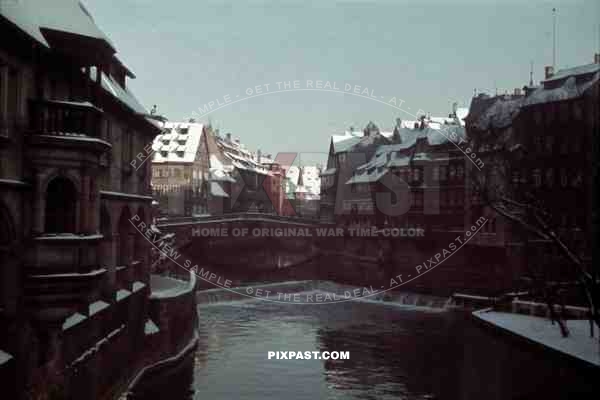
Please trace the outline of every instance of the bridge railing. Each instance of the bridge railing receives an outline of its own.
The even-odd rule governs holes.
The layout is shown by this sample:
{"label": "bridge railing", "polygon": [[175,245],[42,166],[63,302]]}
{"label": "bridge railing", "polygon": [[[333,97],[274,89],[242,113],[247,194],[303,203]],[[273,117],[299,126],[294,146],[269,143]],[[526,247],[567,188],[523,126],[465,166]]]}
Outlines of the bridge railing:
{"label": "bridge railing", "polygon": [[272,213],[246,212],[248,213],[232,213],[217,215],[207,215],[187,217],[179,217],[161,218],[157,220],[158,227],[166,227],[176,225],[209,223],[214,222],[225,221],[229,222],[234,221],[264,221],[283,222],[303,224],[314,225],[319,225],[324,223],[320,220],[295,216],[282,216]]}

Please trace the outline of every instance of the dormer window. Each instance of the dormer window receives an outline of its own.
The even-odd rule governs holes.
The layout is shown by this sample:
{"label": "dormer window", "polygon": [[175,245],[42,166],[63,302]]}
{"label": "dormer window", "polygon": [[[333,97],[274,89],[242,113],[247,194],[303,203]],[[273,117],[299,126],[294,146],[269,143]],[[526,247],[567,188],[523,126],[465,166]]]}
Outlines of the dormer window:
{"label": "dormer window", "polygon": [[161,151],[160,153],[162,157],[166,158],[168,156],[168,152],[166,151]]}
{"label": "dormer window", "polygon": [[169,145],[170,144],[170,140],[163,140],[163,144],[165,145]]}

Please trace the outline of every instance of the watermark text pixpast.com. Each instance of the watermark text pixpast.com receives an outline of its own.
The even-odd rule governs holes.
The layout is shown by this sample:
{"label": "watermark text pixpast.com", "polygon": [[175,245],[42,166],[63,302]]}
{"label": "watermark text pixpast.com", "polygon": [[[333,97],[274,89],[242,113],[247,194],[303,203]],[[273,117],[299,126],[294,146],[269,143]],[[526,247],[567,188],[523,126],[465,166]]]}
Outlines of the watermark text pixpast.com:
{"label": "watermark text pixpast.com", "polygon": [[350,359],[350,351],[343,351],[339,352],[337,351],[325,351],[321,352],[317,351],[268,351],[267,356],[269,360],[273,359],[282,360],[305,359],[326,360],[330,359],[337,360],[337,359],[346,360]]}

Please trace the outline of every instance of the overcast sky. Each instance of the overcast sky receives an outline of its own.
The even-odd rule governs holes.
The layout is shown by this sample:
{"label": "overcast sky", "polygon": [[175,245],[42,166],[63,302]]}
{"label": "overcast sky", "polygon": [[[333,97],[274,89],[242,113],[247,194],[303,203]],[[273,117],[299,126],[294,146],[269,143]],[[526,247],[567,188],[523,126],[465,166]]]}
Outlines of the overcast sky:
{"label": "overcast sky", "polygon": [[[599,52],[600,33],[598,23],[600,4],[599,0],[543,1],[438,0],[320,1],[313,2],[271,1],[234,2],[186,0],[83,0],[98,24],[115,43],[120,57],[138,76],[128,84],[149,110],[156,103],[160,113],[173,121],[194,116],[240,138],[251,149],[261,148],[264,152],[293,151],[307,153],[328,152],[329,135],[352,126],[361,130],[371,119],[381,128],[392,129],[396,118],[409,119],[420,109],[437,116],[448,115],[453,102],[468,106],[474,90],[503,93],[529,83],[530,61],[534,62],[534,81],[543,79],[543,66],[552,64],[552,8],[557,7],[557,68],[591,63],[594,51]],[[307,88],[307,80],[329,82],[331,86],[337,85],[338,91],[289,91],[277,93],[277,82],[299,81],[299,88]],[[216,101],[226,105],[209,114],[198,112],[197,108]],[[262,95],[248,98],[249,88],[255,93],[257,84],[263,89]],[[346,85],[359,92],[364,96],[345,94]],[[403,111],[388,105],[394,97]]]}

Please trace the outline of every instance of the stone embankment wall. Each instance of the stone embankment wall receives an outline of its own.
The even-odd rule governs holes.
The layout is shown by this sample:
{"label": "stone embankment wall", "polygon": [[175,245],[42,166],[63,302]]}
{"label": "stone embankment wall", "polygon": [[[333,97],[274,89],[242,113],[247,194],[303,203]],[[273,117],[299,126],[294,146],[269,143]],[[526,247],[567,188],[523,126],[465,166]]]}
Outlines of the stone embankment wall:
{"label": "stone embankment wall", "polygon": [[151,392],[153,385],[163,381],[187,364],[189,360],[193,355],[197,340],[197,316],[195,292],[196,278],[194,274],[190,272],[188,281],[184,281],[170,277],[154,275],[151,276],[151,286],[152,290],[149,302],[149,312],[150,318],[145,325],[145,331],[144,356],[139,371],[130,383],[127,391],[122,397],[129,399],[145,398],[145,393]]}

